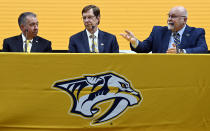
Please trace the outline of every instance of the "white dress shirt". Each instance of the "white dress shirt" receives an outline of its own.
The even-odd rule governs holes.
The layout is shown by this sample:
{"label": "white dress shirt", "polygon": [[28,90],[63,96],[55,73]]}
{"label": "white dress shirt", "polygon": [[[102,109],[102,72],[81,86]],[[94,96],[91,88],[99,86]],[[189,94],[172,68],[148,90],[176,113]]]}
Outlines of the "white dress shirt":
{"label": "white dress shirt", "polygon": [[[176,43],[174,41],[173,32],[170,37],[169,44],[168,48],[173,48],[173,44]],[[180,37],[180,41],[181,43],[182,36],[186,27],[186,24],[182,29],[177,32],[178,34],[179,32]]]}
{"label": "white dress shirt", "polygon": [[[26,38],[22,32],[23,47],[23,51],[25,51]],[[30,52],[31,50],[33,39],[32,40],[31,39],[27,48],[29,48]]]}
{"label": "white dress shirt", "polygon": [[[95,47],[95,52],[99,53],[97,52],[99,52],[98,47],[98,32],[99,34],[98,28],[94,34],[95,37],[94,40],[96,44]],[[86,29],[87,34],[88,38],[89,46],[90,52],[92,52],[92,38],[90,38],[92,34]]]}

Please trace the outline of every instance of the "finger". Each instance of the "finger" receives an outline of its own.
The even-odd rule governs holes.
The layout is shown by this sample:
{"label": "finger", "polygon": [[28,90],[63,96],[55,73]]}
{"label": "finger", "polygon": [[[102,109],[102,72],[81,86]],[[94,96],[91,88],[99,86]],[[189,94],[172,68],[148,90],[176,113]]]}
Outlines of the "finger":
{"label": "finger", "polygon": [[176,48],[174,46],[173,48],[169,48],[168,50],[176,50]]}
{"label": "finger", "polygon": [[176,48],[169,48],[167,51],[167,53],[176,53]]}
{"label": "finger", "polygon": [[173,43],[172,46],[175,47],[177,46]]}
{"label": "finger", "polygon": [[130,41],[130,36],[126,34],[122,33],[120,33],[121,36],[128,41]]}
{"label": "finger", "polygon": [[124,31],[129,35],[133,35],[133,33],[131,31],[127,30]]}
{"label": "finger", "polygon": [[128,35],[124,33],[120,33],[120,35],[124,38],[128,40]]}
{"label": "finger", "polygon": [[173,51],[169,50],[168,49],[166,53],[173,53]]}
{"label": "finger", "polygon": [[122,33],[119,34],[125,38],[126,36],[126,34]]}

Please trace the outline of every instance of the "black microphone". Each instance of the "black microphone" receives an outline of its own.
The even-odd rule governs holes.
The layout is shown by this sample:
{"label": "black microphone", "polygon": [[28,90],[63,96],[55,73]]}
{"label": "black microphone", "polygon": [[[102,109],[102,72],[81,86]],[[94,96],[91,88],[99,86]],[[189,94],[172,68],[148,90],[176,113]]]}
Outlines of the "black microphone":
{"label": "black microphone", "polygon": [[25,29],[25,33],[26,37],[25,35],[27,41],[27,37],[28,29]]}
{"label": "black microphone", "polygon": [[28,29],[25,30],[26,44],[25,42],[24,48],[24,52],[27,52],[27,48],[28,48],[26,43],[27,43],[27,37]]}
{"label": "black microphone", "polygon": [[94,30],[95,26],[92,26],[92,30]]}

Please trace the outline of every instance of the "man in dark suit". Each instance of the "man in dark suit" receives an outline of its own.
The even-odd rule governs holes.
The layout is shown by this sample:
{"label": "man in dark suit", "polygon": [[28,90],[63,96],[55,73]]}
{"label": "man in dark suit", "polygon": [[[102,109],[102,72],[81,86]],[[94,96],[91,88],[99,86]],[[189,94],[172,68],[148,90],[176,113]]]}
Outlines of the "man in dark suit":
{"label": "man in dark suit", "polygon": [[185,8],[181,6],[178,6],[171,9],[168,15],[168,27],[166,27],[154,26],[152,31],[150,35],[147,39],[142,42],[137,39],[132,32],[131,32],[127,30],[125,32],[127,33],[121,33],[121,35],[131,43],[131,49],[136,52],[141,53],[147,53],[152,51],[152,53],[205,53],[209,50],[208,49],[205,38],[205,33],[204,29],[200,28],[188,27],[190,26],[186,25],[188,14],[187,16],[187,12]]}
{"label": "man in dark suit", "polygon": [[74,53],[119,53],[119,48],[117,40],[115,36],[109,33],[105,32],[102,31],[98,29],[98,26],[100,22],[100,10],[97,6],[93,5],[89,5],[85,7],[84,7],[82,11],[82,16],[84,24],[86,29],[70,37],[69,44],[69,52]]}
{"label": "man in dark suit", "polygon": [[51,52],[52,50],[51,46],[51,42],[45,39],[38,36],[37,37],[38,31],[38,21],[35,14],[31,12],[24,12],[19,16],[18,21],[19,26],[22,32],[21,35],[16,36],[4,39],[3,44],[3,52],[29,52],[27,53],[34,52]]}

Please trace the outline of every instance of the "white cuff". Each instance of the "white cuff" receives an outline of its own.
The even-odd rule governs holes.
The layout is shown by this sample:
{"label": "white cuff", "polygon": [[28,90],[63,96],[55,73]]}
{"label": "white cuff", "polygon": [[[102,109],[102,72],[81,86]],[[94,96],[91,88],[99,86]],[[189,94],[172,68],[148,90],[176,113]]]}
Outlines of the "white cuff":
{"label": "white cuff", "polygon": [[135,48],[138,46],[139,42],[140,41],[136,40],[135,44],[132,44],[131,42],[132,47]]}

